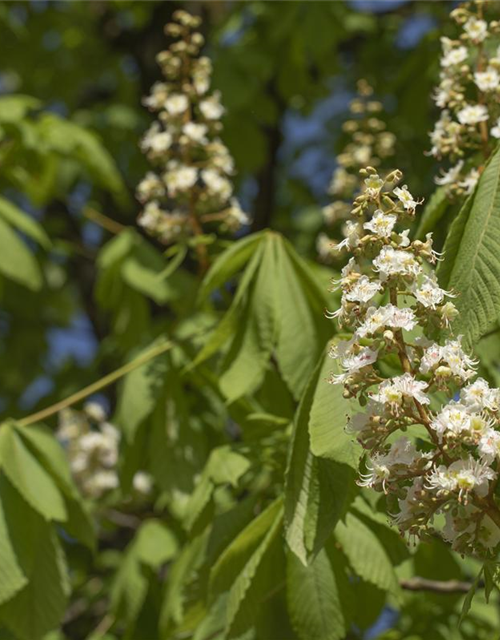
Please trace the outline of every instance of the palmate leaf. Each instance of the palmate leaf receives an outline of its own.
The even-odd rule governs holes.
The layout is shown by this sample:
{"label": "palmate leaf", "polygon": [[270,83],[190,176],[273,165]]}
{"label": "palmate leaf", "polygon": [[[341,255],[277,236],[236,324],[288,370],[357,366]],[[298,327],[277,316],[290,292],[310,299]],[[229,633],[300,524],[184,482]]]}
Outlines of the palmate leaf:
{"label": "palmate leaf", "polygon": [[23,120],[29,112],[39,108],[43,105],[39,100],[31,96],[19,94],[20,95],[12,95],[2,96],[0,99],[0,122],[1,124],[18,122]]}
{"label": "palmate leaf", "polygon": [[52,478],[62,495],[67,516],[63,526],[65,531],[73,538],[85,545],[91,550],[95,550],[96,538],[94,526],[91,517],[82,501],[79,493],[72,479],[67,458],[62,448],[53,435],[46,427],[39,425],[20,426],[16,425],[17,432],[27,447],[42,465],[44,469]]}
{"label": "palmate leaf", "polygon": [[42,277],[39,265],[36,259],[28,247],[21,239],[11,226],[0,216],[0,273],[10,280],[22,285],[34,291],[40,290],[42,284]]}
{"label": "palmate leaf", "polygon": [[259,608],[264,601],[275,584],[276,576],[280,573],[278,569],[283,552],[283,548],[280,538],[283,517],[281,504],[279,500],[271,506],[277,505],[273,512],[274,517],[260,542],[254,549],[233,583],[229,591],[226,612],[226,638],[234,638],[239,637],[249,628],[253,627],[259,614]]}
{"label": "palmate leaf", "polygon": [[331,332],[331,325],[324,317],[326,298],[306,264],[280,235],[270,231],[262,233],[255,242],[245,239],[237,243],[217,260],[207,275],[203,289],[206,293],[222,283],[222,275],[232,274],[243,264],[243,258],[249,259],[232,304],[218,327],[209,338],[193,365],[199,364],[217,352],[232,338],[221,365],[221,389],[229,402],[252,393],[261,385],[272,356],[290,391],[296,399],[300,397],[323,345]]}
{"label": "palmate leaf", "polygon": [[200,479],[195,489],[186,506],[184,523],[187,529],[191,530],[211,500],[215,487],[219,485],[228,484],[236,487],[240,478],[250,468],[250,463],[247,458],[236,452],[231,450],[229,446],[224,446],[213,449],[206,464]]}
{"label": "palmate leaf", "polygon": [[335,568],[325,549],[322,549],[310,565],[304,566],[292,552],[287,555],[287,596],[289,613],[294,627],[301,640],[340,640],[344,638],[349,627],[349,613],[343,605],[343,600],[350,587],[345,575],[341,576],[342,566]]}
{"label": "palmate leaf", "polygon": [[318,354],[318,345],[324,343],[332,331],[329,323],[324,321],[324,312],[326,301],[324,293],[319,287],[306,265],[297,255],[289,243],[281,241],[276,243],[277,256],[275,269],[278,276],[275,294],[277,302],[277,315],[279,319],[278,336],[276,348],[277,358],[280,370],[291,391],[297,399],[304,387],[309,375],[316,365]]}
{"label": "palmate leaf", "polygon": [[207,532],[193,538],[186,543],[170,569],[160,616],[160,628],[162,632],[162,637],[168,637],[168,631],[171,627],[181,623],[185,612],[185,588],[192,574],[203,560],[207,541]]}
{"label": "palmate leaf", "polygon": [[46,249],[51,247],[51,241],[43,228],[34,218],[27,214],[18,207],[5,198],[0,197],[0,218],[2,218],[9,224],[35,241]]}
{"label": "palmate leaf", "polygon": [[0,427],[0,622],[11,630],[17,640],[38,640],[59,624],[63,614],[69,589],[65,557],[58,536],[63,530],[91,548],[95,545],[93,527],[71,478],[67,462],[61,448],[49,431],[41,426],[21,426],[13,422],[5,422]]}
{"label": "palmate leaf", "polygon": [[213,264],[207,274],[200,288],[199,296],[202,301],[207,298],[209,294],[226,283],[251,259],[258,247],[262,239],[264,232],[250,235],[232,244],[225,252],[221,254]]}
{"label": "palmate leaf", "polygon": [[359,518],[348,512],[344,523],[339,521],[335,530],[335,536],[354,571],[364,580],[383,590],[391,593],[396,597],[400,598],[400,589],[393,565],[385,550],[372,530]]}
{"label": "palmate leaf", "polygon": [[18,434],[14,425],[9,423],[4,423],[0,429],[0,469],[32,508],[47,520],[66,521],[67,515],[63,498],[59,490],[53,480],[23,442],[22,438]]}
{"label": "palmate leaf", "polygon": [[315,385],[314,395],[310,411],[309,430],[311,441],[311,449],[314,455],[336,461],[357,469],[359,459],[360,449],[354,438],[346,433],[346,427],[348,423],[348,417],[361,409],[355,400],[346,400],[342,394],[343,390],[341,384],[329,384],[328,380],[331,374],[340,374],[342,371],[337,360],[330,358],[326,349],[321,359]]}
{"label": "palmate leaf", "polygon": [[20,567],[14,550],[5,519],[5,512],[0,501],[0,565],[1,569],[0,590],[0,605],[7,601],[11,598],[29,582]]}
{"label": "palmate leaf", "polygon": [[65,558],[55,531],[52,525],[41,517],[23,498],[2,472],[0,475],[0,498],[5,514],[9,536],[20,567],[28,582],[12,597],[0,606],[0,622],[12,630],[16,638],[23,640],[39,640],[49,631],[59,624],[63,615],[69,590]]}
{"label": "palmate leaf", "polygon": [[280,500],[276,500],[247,526],[243,529],[218,558],[210,573],[210,593],[212,598],[228,590],[233,584],[273,526],[281,516],[282,505]]}
{"label": "palmate leaf", "polygon": [[438,271],[440,282],[443,287],[454,290],[459,294],[454,301],[459,313],[454,325],[455,332],[464,335],[469,347],[499,322],[500,313],[500,255],[498,249],[500,245],[500,146],[490,158],[480,178],[475,191],[466,201],[452,225],[444,247],[445,258]]}
{"label": "palmate leaf", "polygon": [[[119,424],[129,442],[133,442],[137,430],[143,421],[152,414],[164,390],[164,378],[169,367],[169,357],[166,353],[149,361],[126,375],[122,383],[116,415],[116,423]],[[145,351],[151,351],[150,344]]]}
{"label": "palmate leaf", "polygon": [[[285,533],[289,547],[305,565],[321,548],[338,521],[346,512],[356,493],[356,447],[344,431],[349,404],[326,381],[326,373],[334,365],[327,357],[321,356],[304,394],[297,412],[286,473],[285,496]],[[316,449],[327,458],[316,456],[312,445],[314,438]]]}
{"label": "palmate leaf", "polygon": [[127,203],[129,199],[123,180],[112,157],[96,135],[75,123],[71,122],[51,113],[43,113],[37,123],[37,128],[42,139],[48,148],[61,155],[76,159],[87,171],[93,181],[111,192],[117,201],[122,205]]}
{"label": "palmate leaf", "polygon": [[156,571],[165,563],[171,560],[176,554],[178,547],[176,539],[167,527],[157,520],[151,519],[143,522],[126,550],[124,559],[114,581],[111,597],[111,606],[117,617],[124,618],[130,625],[134,624],[145,601],[151,578],[151,570]]}

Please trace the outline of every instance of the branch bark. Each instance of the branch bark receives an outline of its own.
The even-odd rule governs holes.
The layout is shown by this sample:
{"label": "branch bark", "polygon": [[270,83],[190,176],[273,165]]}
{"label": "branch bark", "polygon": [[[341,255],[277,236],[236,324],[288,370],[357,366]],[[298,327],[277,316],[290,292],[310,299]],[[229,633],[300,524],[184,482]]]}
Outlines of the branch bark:
{"label": "branch bark", "polygon": [[[427,591],[446,594],[459,593],[467,593],[472,586],[472,583],[464,581],[453,580],[445,581],[438,581],[416,576],[412,578],[404,580],[400,580],[400,585],[402,589],[410,591]],[[484,584],[481,582],[479,586],[483,588]]]}

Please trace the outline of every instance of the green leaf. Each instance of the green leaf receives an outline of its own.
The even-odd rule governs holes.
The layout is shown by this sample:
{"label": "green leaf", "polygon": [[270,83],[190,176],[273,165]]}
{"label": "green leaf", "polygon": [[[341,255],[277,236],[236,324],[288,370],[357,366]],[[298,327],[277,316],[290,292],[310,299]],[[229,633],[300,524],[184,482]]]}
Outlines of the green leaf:
{"label": "green leaf", "polygon": [[289,553],[287,557],[287,591],[288,607],[294,628],[301,640],[340,640],[345,637],[349,627],[342,605],[339,585],[333,568],[326,551],[322,549],[309,566],[304,566],[294,554]]}
{"label": "green leaf", "polygon": [[316,380],[316,386],[310,412],[309,430],[311,441],[311,450],[316,456],[328,458],[346,464],[357,470],[359,458],[359,448],[352,437],[346,434],[347,418],[359,409],[359,405],[353,400],[344,400],[342,385],[336,385],[328,384],[328,378],[332,372],[336,374],[341,373],[340,366],[336,360],[332,360],[325,351]]}
{"label": "green leaf", "polygon": [[202,561],[206,547],[207,537],[206,533],[194,538],[187,542],[183,547],[180,554],[173,564],[170,570],[160,616],[160,627],[164,636],[166,636],[171,623],[180,624],[183,618],[185,606],[185,589],[195,569]]}
{"label": "green leaf", "polygon": [[261,334],[262,323],[258,322],[257,316],[253,311],[253,300],[249,299],[230,348],[226,355],[222,366],[223,370],[219,383],[221,390],[229,403],[234,401],[246,394],[250,394],[258,388],[264,379],[272,348],[272,344],[268,330]]}
{"label": "green leaf", "polygon": [[127,625],[132,625],[136,620],[143,605],[147,594],[149,582],[149,575],[138,560],[132,547],[126,551],[122,560],[114,581],[111,593],[111,608],[117,617],[124,619]]}
{"label": "green leaf", "polygon": [[166,302],[171,298],[174,292],[167,279],[161,276],[165,266],[165,260],[158,251],[139,236],[134,237],[134,245],[130,255],[125,258],[121,266],[121,274],[125,282],[130,286],[141,293],[145,294],[159,304]]}
{"label": "green leaf", "polygon": [[415,237],[423,239],[427,233],[432,232],[444,215],[450,205],[445,188],[443,187],[438,187],[434,192],[427,203],[421,215],[419,225],[416,232]]}
{"label": "green leaf", "polygon": [[36,457],[43,463],[44,468],[57,482],[60,487],[68,497],[73,497],[78,496],[78,491],[72,479],[66,455],[62,447],[57,440],[52,432],[46,427],[42,425],[36,425],[22,426],[16,423],[13,427]]}
{"label": "green leaf", "polygon": [[37,109],[41,107],[41,102],[37,99],[31,96],[23,95],[8,95],[0,97],[0,123],[14,123],[23,120],[30,111]]}
{"label": "green leaf", "polygon": [[41,425],[33,425],[25,426],[15,425],[16,430],[31,451],[43,464],[44,468],[51,476],[63,494],[67,518],[64,524],[65,531],[90,549],[95,550],[96,538],[93,521],[84,504],[71,476],[67,458],[62,448],[50,430]]}
{"label": "green leaf", "polygon": [[350,512],[346,517],[345,523],[339,522],[335,530],[335,536],[354,571],[363,579],[384,591],[388,591],[398,598],[400,597],[400,588],[390,559],[374,533],[368,526]]}
{"label": "green leaf", "polygon": [[394,566],[399,565],[410,557],[408,546],[397,530],[389,525],[387,522],[388,517],[386,513],[383,514],[372,510],[364,500],[358,495],[352,506],[352,511],[355,516],[370,528],[383,547]]}
{"label": "green leaf", "polygon": [[42,226],[34,218],[27,214],[18,207],[5,198],[0,197],[0,216],[9,224],[35,241],[43,247],[47,249],[51,247],[51,241]]}
{"label": "green leaf", "polygon": [[498,249],[500,242],[500,147],[498,147],[489,160],[480,178],[475,191],[464,204],[458,216],[453,223],[444,247],[445,259],[438,273],[441,281],[442,285],[459,293],[455,301],[459,314],[454,324],[455,333],[464,334],[468,346],[472,345],[498,322],[500,315],[500,260]]}
{"label": "green leaf", "polygon": [[129,200],[125,185],[112,157],[96,135],[75,123],[63,119],[54,114],[43,113],[39,121],[39,129],[44,140],[51,148],[61,154],[77,159],[87,170],[90,176],[95,182],[111,192],[119,203],[124,204]]}
{"label": "green leaf", "polygon": [[209,473],[212,480],[215,484],[230,484],[234,487],[236,487],[241,476],[243,476],[250,467],[250,462],[246,457],[230,449],[228,445],[213,450],[209,459]]}
{"label": "green leaf", "polygon": [[131,252],[135,243],[136,233],[132,228],[126,228],[119,234],[114,237],[102,247],[99,253],[97,261],[99,268],[105,271],[109,269],[114,265],[118,263]]}
{"label": "green leaf", "polygon": [[295,253],[293,248],[278,237],[276,244],[277,260],[275,271],[279,278],[276,286],[277,312],[279,320],[279,329],[276,352],[280,370],[295,398],[299,398],[308,380],[311,371],[315,368],[320,350],[331,334],[331,324],[324,316],[326,301],[305,264]]}
{"label": "green leaf", "polygon": [[297,411],[285,478],[285,533],[287,542],[290,548],[303,563],[307,564],[321,548],[338,521],[344,514],[354,497],[356,489],[355,481],[356,475],[355,470],[347,464],[317,457],[313,454],[310,444],[310,423],[318,385],[322,384],[330,390],[329,386],[320,374],[323,366],[322,357],[311,378]]}
{"label": "green leaf", "polygon": [[213,494],[214,489],[217,485],[230,484],[234,487],[236,487],[240,478],[250,468],[250,463],[247,458],[231,450],[229,446],[223,446],[217,448],[212,451],[198,483],[186,507],[186,516],[184,520],[184,524],[188,530],[192,530],[199,519],[204,513],[206,508],[210,502]]}
{"label": "green leaf", "polygon": [[243,324],[240,320],[243,309],[247,303],[248,291],[254,276],[258,269],[263,251],[263,243],[260,243],[252,257],[240,280],[236,294],[230,308],[214,331],[209,336],[206,342],[192,364],[193,367],[200,364],[213,355],[232,338],[238,326]]}
{"label": "green leaf", "polygon": [[130,625],[136,620],[146,597],[150,582],[150,573],[146,568],[156,571],[165,563],[174,557],[178,549],[177,541],[169,529],[158,520],[151,519],[143,522],[126,551],[124,559],[116,576],[112,592],[112,606],[117,615],[126,619]]}
{"label": "green leaf", "polygon": [[282,510],[281,501],[277,500],[270,505],[246,527],[238,535],[219,557],[210,573],[210,592],[213,597],[228,590],[243,570],[245,566],[279,518]]}
{"label": "green leaf", "polygon": [[[163,391],[165,374],[168,368],[168,357],[164,355],[152,359],[142,366],[135,369],[124,377],[119,398],[115,420],[123,431],[128,441],[132,442],[139,426],[147,417],[151,415]],[[153,345],[149,345],[144,352],[150,351]],[[140,357],[142,352],[136,355]]]}
{"label": "green leaf", "polygon": [[69,589],[65,559],[59,542],[52,525],[48,523],[33,510],[4,476],[0,473],[0,496],[10,537],[20,566],[29,582],[16,595],[0,606],[0,623],[7,625],[20,640],[41,640],[45,634],[59,625],[64,614]]}
{"label": "green leaf", "polygon": [[276,574],[273,570],[274,564],[279,558],[279,551],[277,546],[280,542],[279,538],[282,522],[282,508],[280,502],[277,502],[279,507],[275,513],[274,518],[265,534],[246,562],[230,589],[227,603],[226,620],[227,638],[239,637],[243,630],[254,625],[259,612],[259,607],[268,595],[269,590],[275,583]]}
{"label": "green leaf", "polygon": [[214,484],[206,471],[204,471],[193,493],[190,497],[185,510],[185,517],[183,523],[188,531],[192,531],[205,512],[206,509],[210,503],[212,498],[214,488]]}
{"label": "green leaf", "polygon": [[0,428],[0,468],[32,508],[42,515],[46,520],[66,521],[67,514],[63,499],[55,483],[24,444],[12,425],[5,422]]}
{"label": "green leaf", "polygon": [[461,625],[470,610],[474,596],[475,596],[481,578],[485,567],[481,567],[481,569],[476,577],[469,590],[464,600],[461,611],[458,624]]}
{"label": "green leaf", "polygon": [[231,244],[231,246],[219,256],[211,266],[204,279],[200,288],[199,295],[202,300],[207,298],[210,293],[224,284],[251,259],[264,237],[264,232],[252,234]]}
{"label": "green leaf", "polygon": [[13,229],[0,217],[0,272],[6,277],[34,291],[40,290],[42,284],[42,277],[38,263],[30,250]]}
{"label": "green leaf", "polygon": [[27,585],[28,581],[20,567],[11,541],[5,518],[4,510],[0,501],[0,563],[2,576],[0,580],[0,605],[12,598],[18,591]]}

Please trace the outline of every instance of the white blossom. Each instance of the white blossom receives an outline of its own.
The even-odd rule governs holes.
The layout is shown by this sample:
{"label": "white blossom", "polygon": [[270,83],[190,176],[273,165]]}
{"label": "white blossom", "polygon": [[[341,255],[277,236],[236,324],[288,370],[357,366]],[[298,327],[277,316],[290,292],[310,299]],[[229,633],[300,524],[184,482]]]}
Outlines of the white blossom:
{"label": "white blossom", "polygon": [[169,114],[176,116],[182,114],[188,109],[189,103],[187,96],[183,94],[172,94],[165,100],[164,107]]}
{"label": "white blossom", "polygon": [[360,226],[357,222],[349,221],[344,225],[343,232],[346,238],[335,247],[339,251],[345,248],[349,250],[353,249],[358,245],[360,237]]}
{"label": "white blossom", "polygon": [[464,163],[463,161],[459,161],[452,167],[440,177],[435,177],[435,183],[442,186],[453,184],[457,182],[461,173]]}
{"label": "white blossom", "polygon": [[477,184],[478,180],[479,180],[480,174],[478,170],[474,168],[464,177],[464,179],[458,182],[458,185],[463,188],[466,194],[471,194]]}
{"label": "white blossom", "polygon": [[460,394],[461,400],[465,405],[474,410],[478,411],[486,409],[493,411],[497,411],[499,407],[500,393],[498,389],[491,389],[487,381],[482,378],[478,378],[473,382],[466,386],[462,389]]}
{"label": "white blossom", "polygon": [[406,210],[413,211],[419,203],[416,201],[408,190],[406,185],[401,188],[398,187],[394,188],[393,192],[401,202]]}
{"label": "white blossom", "polygon": [[472,17],[468,19],[464,26],[464,31],[470,38],[473,42],[478,43],[483,41],[487,37],[488,33],[487,26],[488,26],[486,21]]}
{"label": "white blossom", "polygon": [[411,252],[404,251],[395,249],[390,246],[384,246],[377,257],[373,261],[373,269],[381,274],[382,277],[386,278],[393,275],[414,276],[418,275],[421,271],[421,267]]}
{"label": "white blossom", "polygon": [[207,135],[207,126],[203,124],[191,122],[187,122],[183,127],[183,133],[191,140],[198,143],[203,144],[207,142],[206,133]]}
{"label": "white blossom", "polygon": [[223,116],[225,111],[224,107],[220,104],[220,95],[217,91],[212,96],[203,100],[199,102],[199,107],[202,114],[207,120],[219,120]]}
{"label": "white blossom", "polygon": [[381,283],[374,280],[370,280],[367,276],[363,275],[354,284],[345,295],[346,300],[353,302],[360,302],[365,303],[370,301],[382,287]]}
{"label": "white blossom", "polygon": [[486,71],[478,72],[480,71],[474,73],[474,80],[477,86],[480,90],[484,92],[496,90],[498,88],[500,81],[500,77],[496,69],[489,67]]}
{"label": "white blossom", "polygon": [[196,182],[198,177],[198,172],[195,167],[178,165],[173,167],[164,174],[163,178],[170,196],[174,196],[180,192],[188,191]]}
{"label": "white blossom", "polygon": [[468,52],[466,47],[462,46],[458,46],[458,47],[450,49],[441,59],[441,66],[446,67],[458,65],[465,61],[468,56]]}
{"label": "white blossom", "polygon": [[491,128],[490,133],[494,138],[499,139],[500,139],[500,117],[496,122],[494,126]]}
{"label": "white blossom", "polygon": [[370,221],[363,224],[363,228],[371,231],[381,238],[386,238],[390,236],[397,221],[397,216],[390,214],[385,214],[378,209],[374,214]]}
{"label": "white blossom", "polygon": [[395,410],[402,402],[404,397],[415,399],[421,404],[429,404],[429,399],[424,392],[428,386],[427,382],[416,380],[409,372],[402,375],[385,381],[380,385],[377,393],[372,393],[371,398],[378,403],[389,405]]}
{"label": "white blossom", "polygon": [[461,124],[468,125],[474,125],[487,120],[489,117],[488,111],[486,106],[481,104],[469,104],[460,110],[457,114],[458,119]]}
{"label": "white blossom", "polygon": [[418,302],[427,308],[434,309],[443,302],[445,296],[452,296],[452,294],[439,287],[435,278],[424,275],[421,284],[413,289],[413,294]]}
{"label": "white blossom", "polygon": [[484,497],[487,494],[490,480],[494,479],[495,475],[492,469],[472,457],[465,459],[461,459],[454,462],[448,467],[442,465],[433,471],[428,480],[428,489],[437,491],[438,496],[444,492],[457,492],[459,500],[467,501],[469,493],[473,492],[480,497]]}

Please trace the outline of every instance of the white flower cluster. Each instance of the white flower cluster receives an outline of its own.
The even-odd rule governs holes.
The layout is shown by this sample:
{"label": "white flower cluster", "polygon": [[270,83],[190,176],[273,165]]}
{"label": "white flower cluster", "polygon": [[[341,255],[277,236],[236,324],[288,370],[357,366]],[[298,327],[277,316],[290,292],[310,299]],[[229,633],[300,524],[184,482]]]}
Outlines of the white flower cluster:
{"label": "white flower cluster", "polygon": [[138,220],[139,224],[163,243],[167,244],[204,233],[204,224],[215,225],[222,232],[234,232],[249,221],[233,194],[231,176],[234,172],[234,162],[228,150],[219,137],[222,127],[220,120],[224,113],[218,91],[210,92],[211,64],[209,58],[199,55],[204,41],[203,36],[195,30],[200,24],[200,19],[181,10],[174,12],[174,21],[165,27],[166,34],[175,40],[167,50],[157,56],[165,81],[155,83],[144,104],[158,116],[143,138],[141,148],[157,170],[147,174],[137,188],[137,197],[144,206]]}
{"label": "white flower cluster", "polygon": [[[500,460],[500,390],[491,388],[483,378],[476,378],[477,363],[463,349],[460,336],[450,334],[449,325],[458,312],[450,299],[453,294],[440,288],[432,269],[439,257],[432,247],[432,235],[428,235],[425,242],[410,240],[408,229],[398,230],[399,223],[412,219],[420,202],[411,195],[407,187],[396,187],[402,174],[395,170],[384,180],[370,167],[365,170],[364,190],[354,201],[350,233],[341,245],[353,254],[334,286],[342,289],[341,308],[328,315],[353,332],[351,339],[336,342],[330,351],[342,372],[332,375],[330,383],[343,385],[345,398],[357,398],[362,411],[350,417],[348,428],[367,451],[366,471],[359,484],[386,493],[389,510],[402,533],[423,538],[436,530],[459,552],[492,555],[500,543],[500,511],[494,498]],[[449,338],[439,338],[446,332]]]}
{"label": "white flower cluster", "polygon": [[[359,80],[357,87],[357,97],[350,103],[349,110],[352,117],[343,124],[343,131],[349,137],[342,151],[336,158],[338,165],[332,177],[328,192],[335,200],[322,210],[326,227],[331,228],[339,222],[344,223],[350,212],[350,204],[361,188],[359,170],[368,165],[389,169],[386,162],[394,156],[395,136],[386,130],[386,124],[380,117],[383,107],[381,103],[373,98],[373,88],[364,80]],[[331,262],[335,255],[335,242],[324,232],[318,236],[317,243],[318,255],[323,262]],[[348,225],[343,230],[347,236],[349,229]]]}
{"label": "white flower cluster", "polygon": [[442,46],[440,81],[434,96],[435,103],[442,110],[431,136],[432,147],[429,153],[439,159],[446,159],[448,168],[434,182],[445,187],[450,196],[465,196],[473,191],[480,174],[479,168],[489,156],[500,136],[500,24],[497,19],[488,22],[485,18],[486,3],[482,0],[475,0],[452,11],[451,15],[461,28],[461,32],[455,40],[445,37],[441,38]]}
{"label": "white flower cluster", "polygon": [[[94,402],[88,402],[81,411],[66,409],[60,412],[57,436],[65,450],[68,458],[70,469],[77,485],[84,496],[91,499],[97,499],[119,486],[119,481],[117,469],[120,435],[119,431],[106,420],[106,415],[101,405]],[[134,489],[139,493],[146,495],[150,492],[152,483],[149,475],[138,471],[133,478]]]}

